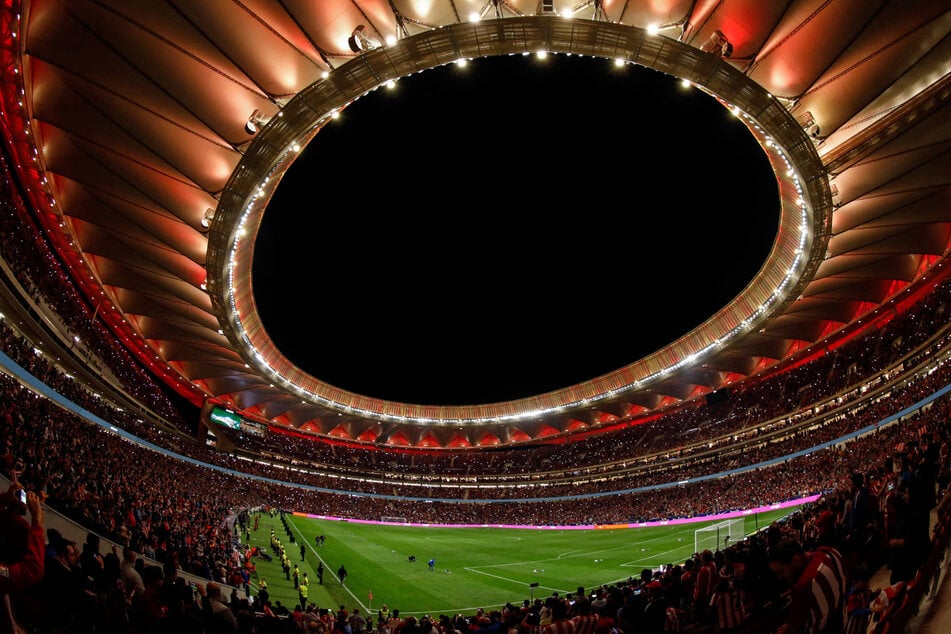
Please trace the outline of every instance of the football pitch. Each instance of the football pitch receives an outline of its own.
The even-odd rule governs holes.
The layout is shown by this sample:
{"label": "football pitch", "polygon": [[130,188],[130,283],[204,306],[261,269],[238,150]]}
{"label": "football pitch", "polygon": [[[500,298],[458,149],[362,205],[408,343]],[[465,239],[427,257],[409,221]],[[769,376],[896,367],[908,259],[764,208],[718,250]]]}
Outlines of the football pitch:
{"label": "football pitch", "polygon": [[[479,607],[488,610],[552,594],[572,592],[582,585],[587,589],[639,576],[642,569],[681,563],[695,552],[694,532],[712,521],[641,528],[569,529],[434,527],[371,524],[297,516],[260,514],[259,529],[252,533],[251,543],[269,550],[271,529],[284,546],[289,558],[309,579],[308,602],[333,611],[341,605],[372,615],[384,604],[404,615],[473,614]],[[291,609],[300,602],[292,580],[287,580],[276,556],[271,562],[256,558],[257,576],[266,578],[272,604],[277,600]],[[796,510],[792,507],[745,517],[747,535]],[[324,563],[323,585],[317,582],[318,562]],[[348,573],[342,585],[336,574],[342,564]],[[257,579],[251,578],[252,593],[257,593]],[[321,545],[316,544],[319,535],[325,537]]]}

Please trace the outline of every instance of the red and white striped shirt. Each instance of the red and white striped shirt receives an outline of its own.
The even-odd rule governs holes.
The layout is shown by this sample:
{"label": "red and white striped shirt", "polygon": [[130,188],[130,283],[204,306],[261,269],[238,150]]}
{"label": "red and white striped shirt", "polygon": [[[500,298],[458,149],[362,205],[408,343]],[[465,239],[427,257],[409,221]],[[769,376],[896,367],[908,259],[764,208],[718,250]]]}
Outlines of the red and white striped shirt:
{"label": "red and white striped shirt", "polygon": [[817,634],[824,631],[831,624],[836,624],[840,628],[844,602],[848,589],[848,577],[842,556],[837,549],[829,547],[819,547],[813,554],[807,566],[791,590],[792,602],[790,606],[788,623],[796,631],[808,634]]}
{"label": "red and white striped shirt", "polygon": [[736,629],[746,621],[746,611],[739,592],[734,588],[716,589],[710,599],[710,605],[715,615],[715,621],[718,631],[726,631]]}

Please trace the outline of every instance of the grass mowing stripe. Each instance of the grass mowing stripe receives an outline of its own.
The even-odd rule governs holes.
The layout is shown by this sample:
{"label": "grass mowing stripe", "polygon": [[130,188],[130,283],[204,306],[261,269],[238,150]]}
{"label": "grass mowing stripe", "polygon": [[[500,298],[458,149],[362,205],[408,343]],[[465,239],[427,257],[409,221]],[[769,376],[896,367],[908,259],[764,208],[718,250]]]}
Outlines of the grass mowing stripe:
{"label": "grass mowing stripe", "polygon": [[[693,554],[695,530],[714,521],[653,527],[595,530],[381,525],[284,515],[296,543],[290,544],[280,517],[263,514],[260,527],[251,542],[269,547],[269,532],[272,527],[283,542],[292,561],[298,563],[311,579],[309,601],[332,611],[342,604],[374,615],[383,603],[405,615],[472,614],[477,608],[492,609],[555,593],[573,592],[579,585],[589,589],[604,584],[613,584],[639,575],[642,569],[681,563]],[[298,602],[291,582],[285,580],[276,556],[273,562],[262,562],[257,568],[268,575],[270,596],[291,607]],[[750,533],[796,510],[788,508],[746,517],[746,533]],[[322,560],[325,570],[323,587],[316,584],[316,565]],[[335,573],[342,563],[350,573],[341,585]],[[305,544],[305,561],[300,563],[300,543]],[[317,546],[316,535],[325,535],[324,544]],[[430,572],[427,561],[435,557],[435,569]]]}

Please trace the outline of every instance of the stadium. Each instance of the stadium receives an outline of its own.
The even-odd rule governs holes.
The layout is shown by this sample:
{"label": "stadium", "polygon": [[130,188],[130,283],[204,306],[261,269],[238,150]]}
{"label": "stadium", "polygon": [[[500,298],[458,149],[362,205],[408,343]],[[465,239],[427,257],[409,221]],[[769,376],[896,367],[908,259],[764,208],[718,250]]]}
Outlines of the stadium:
{"label": "stadium", "polygon": [[[951,239],[948,174],[949,8],[946,2],[547,1],[487,0],[272,2],[59,2],[6,0],[3,4],[3,223],[0,291],[5,477],[44,497],[48,517],[138,550],[197,579],[238,587],[242,529],[310,516],[386,525],[615,529],[702,519],[720,522],[789,505],[802,509],[761,539],[797,536],[815,546],[833,538],[818,527],[825,510],[836,519],[836,539],[852,539],[853,475],[858,473],[880,501],[876,517],[887,518],[888,483],[904,475],[931,479],[929,543],[914,555],[914,571],[884,573],[906,593],[878,618],[882,628],[904,628],[935,595],[947,540],[948,430],[948,246]],[[388,396],[309,368],[281,341],[256,286],[257,249],[301,155],[387,87],[455,66],[508,56],[580,59],[660,72],[731,115],[768,163],[775,233],[747,281],[682,332],[582,377],[482,401]],[[391,318],[366,281],[312,280],[292,266],[281,272],[279,311],[309,314],[314,336],[354,360],[399,338],[387,335],[364,346],[372,330],[353,312],[372,312],[374,325]],[[372,162],[354,160],[309,181],[317,218],[351,215],[387,226]],[[640,329],[620,280],[594,297],[563,288],[556,310],[585,314],[588,335],[619,328],[620,335],[593,338],[602,353]],[[646,267],[670,293],[655,293],[664,304],[718,284],[722,263],[693,261],[684,276],[673,239],[660,266]],[[751,596],[746,631],[772,631],[785,616],[788,595]],[[562,173],[582,174],[595,162],[628,162],[607,145],[591,158],[566,145],[546,163]],[[431,197],[464,208],[465,194],[421,177],[397,197],[421,208]],[[687,188],[721,153],[688,162],[704,144],[700,138],[664,166]],[[887,567],[889,553],[848,543],[850,583]],[[505,200],[525,169],[501,160],[510,149],[500,142],[489,190]],[[611,235],[585,236],[584,250],[611,259],[626,245]],[[399,307],[418,321],[446,304],[422,295]],[[551,338],[543,360],[576,362],[567,342]],[[473,150],[459,143],[422,166],[431,170]],[[688,612],[683,627],[713,631],[712,615]],[[327,325],[338,312],[364,330],[338,334]],[[441,364],[438,373],[467,384],[475,375]],[[611,195],[626,200],[637,187],[618,177]],[[409,374],[414,337],[395,356]],[[314,238],[314,253],[330,253],[332,235]],[[663,192],[664,204],[675,210],[686,191]],[[160,626],[144,617],[127,631],[153,631]],[[731,551],[716,533],[712,551]],[[390,133],[362,143],[390,144]],[[576,78],[565,93],[585,91]]]}

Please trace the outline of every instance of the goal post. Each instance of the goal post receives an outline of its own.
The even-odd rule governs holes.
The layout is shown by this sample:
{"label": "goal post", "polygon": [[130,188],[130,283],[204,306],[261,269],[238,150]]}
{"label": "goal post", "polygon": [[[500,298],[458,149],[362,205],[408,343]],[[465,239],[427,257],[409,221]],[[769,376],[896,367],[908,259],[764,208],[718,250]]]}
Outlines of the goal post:
{"label": "goal post", "polygon": [[407,518],[403,517],[381,516],[381,522],[385,523],[396,524],[409,524]]}
{"label": "goal post", "polygon": [[746,538],[744,517],[721,521],[695,530],[695,552],[699,553],[708,549],[714,552],[725,549],[730,545]]}

